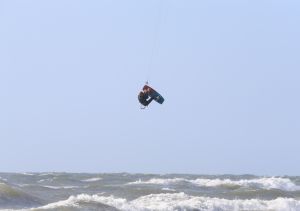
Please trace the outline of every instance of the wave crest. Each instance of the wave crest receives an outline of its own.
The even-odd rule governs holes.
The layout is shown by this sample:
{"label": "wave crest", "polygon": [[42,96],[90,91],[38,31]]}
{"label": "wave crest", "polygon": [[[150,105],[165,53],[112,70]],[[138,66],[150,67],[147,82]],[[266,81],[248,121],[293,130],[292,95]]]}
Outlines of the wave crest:
{"label": "wave crest", "polygon": [[206,187],[229,186],[239,186],[248,187],[271,190],[272,189],[278,189],[286,191],[298,191],[300,190],[300,186],[298,186],[289,179],[288,178],[270,177],[265,177],[263,178],[254,179],[244,180],[246,179],[241,180],[219,179],[205,179],[201,178],[193,180],[190,180],[182,178],[165,179],[159,178],[153,178],[147,181],[143,181],[139,180],[134,182],[128,183],[127,184],[131,185],[144,184],[148,184],[165,185],[176,184],[184,182],[190,183],[199,186]]}
{"label": "wave crest", "polygon": [[166,193],[164,194],[152,194],[140,197],[131,201],[121,198],[116,198],[112,196],[106,196],[82,194],[70,197],[66,200],[49,204],[39,208],[31,209],[29,210],[33,211],[51,209],[60,209],[68,207],[71,208],[83,209],[84,205],[97,203],[115,210],[148,211],[152,210],[155,211],[187,210],[217,211],[236,210],[270,210],[281,211],[290,210],[300,210],[300,201],[289,198],[279,198],[272,200],[261,200],[257,199],[241,200],[237,199],[233,200],[204,197],[197,197],[188,195],[184,193]]}
{"label": "wave crest", "polygon": [[80,181],[83,182],[94,182],[102,180],[102,178],[98,177],[94,177],[96,178],[90,178],[82,180]]}

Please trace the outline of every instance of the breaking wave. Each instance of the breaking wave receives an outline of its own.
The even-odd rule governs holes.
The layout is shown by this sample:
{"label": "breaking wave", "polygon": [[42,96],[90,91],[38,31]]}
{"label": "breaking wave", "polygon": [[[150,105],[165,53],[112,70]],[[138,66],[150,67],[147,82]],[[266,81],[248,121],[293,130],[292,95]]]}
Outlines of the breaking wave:
{"label": "breaking wave", "polygon": [[92,178],[81,180],[83,182],[94,182],[102,180],[102,178],[98,177],[94,177],[96,178]]}
{"label": "breaking wave", "polygon": [[43,187],[51,189],[57,189],[55,190],[62,189],[72,189],[81,188],[78,186],[50,186],[44,185],[46,186],[40,186]]}
{"label": "breaking wave", "polygon": [[7,179],[0,177],[0,183],[3,183],[4,180],[6,183]]}
{"label": "breaking wave", "polygon": [[152,179],[151,179],[147,181],[138,180],[138,181],[127,183],[128,185],[143,184],[152,184],[163,185],[176,184],[182,182],[188,182],[192,180],[189,180],[181,178],[165,179],[158,178],[154,178]]}
{"label": "breaking wave", "polygon": [[53,178],[50,178],[46,179],[42,179],[36,182],[38,183],[51,182],[53,182],[54,179]]}
{"label": "breaking wave", "polygon": [[169,191],[176,192],[176,190],[171,188],[162,188],[161,190],[165,191]]}
{"label": "breaking wave", "polygon": [[235,211],[242,210],[263,210],[286,211],[286,210],[295,211],[300,210],[300,201],[290,198],[279,198],[272,200],[261,200],[257,199],[241,200],[238,199],[234,200],[222,199],[218,198],[200,197],[191,196],[184,193],[169,193],[165,194],[152,194],[140,197],[131,201],[121,198],[116,198],[112,196],[106,196],[82,194],[70,197],[66,200],[53,203],[38,208],[28,209],[32,211],[45,210],[74,208],[77,210],[87,209],[88,204],[101,206],[102,207],[106,206],[106,210],[114,210],[147,211],[163,211],[184,210],[188,211],[191,210],[214,211],[226,211],[231,210]]}
{"label": "breaking wave", "polygon": [[129,185],[144,184],[170,185],[185,182],[190,183],[194,185],[205,187],[229,186],[248,187],[271,190],[269,189],[279,189],[285,191],[298,191],[300,190],[300,186],[298,186],[289,179],[288,178],[268,177],[270,178],[265,177],[263,178],[245,180],[247,179],[240,180],[220,179],[203,179],[201,178],[193,180],[190,180],[182,178],[164,179],[158,178],[154,178],[147,181],[143,181],[139,180],[134,182],[128,183]]}
{"label": "breaking wave", "polygon": [[20,174],[22,174],[28,176],[34,176],[35,174],[34,173],[24,172]]}

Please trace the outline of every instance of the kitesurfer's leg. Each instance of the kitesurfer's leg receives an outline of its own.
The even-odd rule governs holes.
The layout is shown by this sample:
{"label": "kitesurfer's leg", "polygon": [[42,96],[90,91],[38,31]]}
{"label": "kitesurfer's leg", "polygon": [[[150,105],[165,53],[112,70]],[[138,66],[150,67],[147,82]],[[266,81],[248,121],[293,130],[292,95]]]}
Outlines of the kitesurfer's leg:
{"label": "kitesurfer's leg", "polygon": [[141,104],[144,106],[148,106],[149,103],[146,101]]}

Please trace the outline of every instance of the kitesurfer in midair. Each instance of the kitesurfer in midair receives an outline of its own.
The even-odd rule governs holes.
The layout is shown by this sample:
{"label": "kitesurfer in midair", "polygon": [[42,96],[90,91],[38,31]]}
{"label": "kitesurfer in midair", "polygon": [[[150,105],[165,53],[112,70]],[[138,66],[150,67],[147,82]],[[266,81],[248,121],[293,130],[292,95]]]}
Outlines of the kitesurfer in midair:
{"label": "kitesurfer in midair", "polygon": [[149,87],[148,89],[144,89],[139,93],[138,98],[139,101],[142,105],[147,106],[151,103],[154,98],[150,95],[151,90]]}

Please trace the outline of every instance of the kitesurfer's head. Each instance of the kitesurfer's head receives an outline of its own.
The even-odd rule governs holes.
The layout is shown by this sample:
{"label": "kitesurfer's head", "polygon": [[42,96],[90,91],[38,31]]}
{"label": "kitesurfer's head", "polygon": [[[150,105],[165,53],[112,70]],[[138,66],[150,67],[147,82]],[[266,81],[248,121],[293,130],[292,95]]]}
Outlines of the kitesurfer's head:
{"label": "kitesurfer's head", "polygon": [[143,101],[145,97],[145,93],[142,91],[141,90],[138,96],[139,100],[142,101]]}

